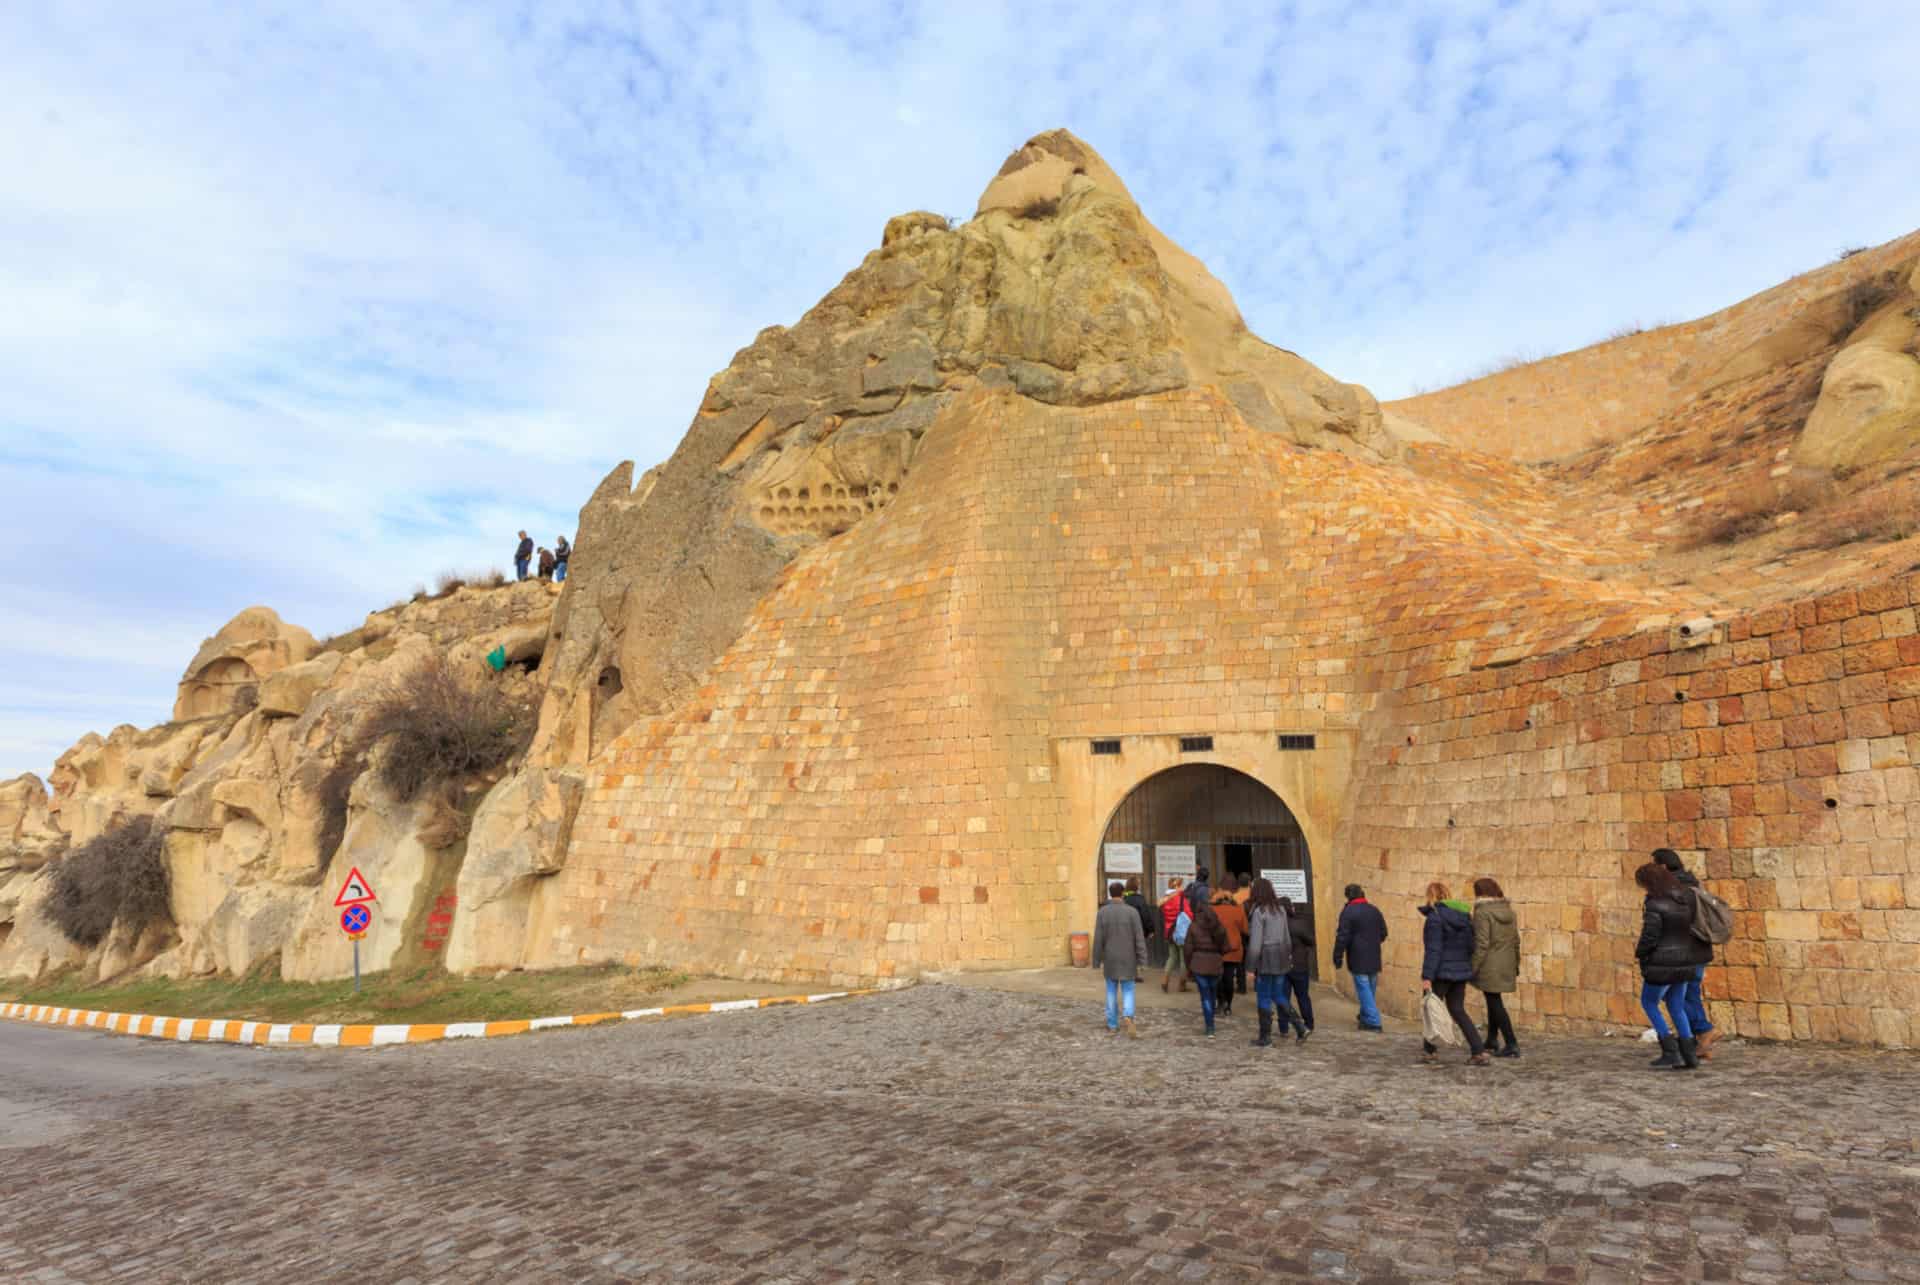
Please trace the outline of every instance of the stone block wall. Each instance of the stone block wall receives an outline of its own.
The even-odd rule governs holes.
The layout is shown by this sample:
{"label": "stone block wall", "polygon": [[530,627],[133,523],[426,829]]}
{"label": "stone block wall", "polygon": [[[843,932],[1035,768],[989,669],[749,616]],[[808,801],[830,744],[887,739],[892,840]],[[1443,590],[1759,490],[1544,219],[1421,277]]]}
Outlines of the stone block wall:
{"label": "stone block wall", "polygon": [[1461,895],[1477,874],[1496,877],[1516,903],[1523,931],[1522,1020],[1556,1028],[1641,1027],[1633,952],[1641,898],[1629,877],[1653,847],[1672,846],[1737,912],[1738,927],[1706,978],[1714,1019],[1743,1035],[1909,1045],[1920,1010],[1920,645],[1914,620],[1920,577],[1909,577],[1738,616],[1700,647],[1664,628],[1557,655],[1408,684],[1373,728],[1362,753],[1348,866],[1396,907],[1385,991],[1404,1012],[1417,985],[1419,919],[1410,911],[1430,877],[1445,880]]}

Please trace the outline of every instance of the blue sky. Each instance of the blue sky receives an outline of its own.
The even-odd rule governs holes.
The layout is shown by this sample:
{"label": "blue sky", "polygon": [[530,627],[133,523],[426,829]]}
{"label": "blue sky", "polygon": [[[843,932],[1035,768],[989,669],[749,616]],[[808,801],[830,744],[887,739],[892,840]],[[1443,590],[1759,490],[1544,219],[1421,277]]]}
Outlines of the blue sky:
{"label": "blue sky", "polygon": [[1700,315],[1834,256],[1920,227],[1920,117],[1911,100],[1920,29],[1905,1],[1867,0],[1831,13],[1804,3],[1173,6],[454,4],[130,5],[74,1],[0,7],[0,540],[0,617],[12,654],[0,677],[0,777],[39,771],[86,730],[162,720],[193,647],[239,609],[260,602],[324,635],[447,569],[504,565],[522,525],[550,544],[609,467],[664,459],[687,427],[707,379],[764,325],[791,322],[875,246],[888,216],[920,207],[964,217],[1006,153],[1036,131],[1065,125],[1099,148],[1162,229],[1211,264],[1258,333],[1387,398],[1452,381],[1513,352],[1576,348],[1620,326]]}

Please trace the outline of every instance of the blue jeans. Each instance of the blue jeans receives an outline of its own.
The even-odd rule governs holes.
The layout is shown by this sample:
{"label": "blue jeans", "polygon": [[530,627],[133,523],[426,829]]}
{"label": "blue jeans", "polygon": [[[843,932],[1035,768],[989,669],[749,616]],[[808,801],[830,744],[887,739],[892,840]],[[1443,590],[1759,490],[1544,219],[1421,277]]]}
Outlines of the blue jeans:
{"label": "blue jeans", "polygon": [[1117,1030],[1120,1016],[1130,1019],[1135,1016],[1135,981],[1107,978],[1106,983],[1106,1023],[1109,1030]]}
{"label": "blue jeans", "polygon": [[1216,986],[1219,979],[1215,976],[1196,974],[1192,975],[1199,993],[1206,1030],[1210,1032],[1214,1029],[1216,1008]]}
{"label": "blue jeans", "polygon": [[1255,986],[1257,1009],[1262,1012],[1269,1012],[1278,1009],[1283,1011],[1286,1007],[1286,979],[1284,974],[1261,974],[1256,976]]}
{"label": "blue jeans", "polygon": [[[1643,984],[1640,1002],[1658,1038],[1665,1039],[1674,1034],[1683,1039],[1693,1039],[1694,1032],[1689,1021],[1685,1003],[1687,983],[1657,984],[1649,982]],[[1661,1014],[1660,1007],[1663,1002],[1672,1017],[1674,1029],[1670,1031]]]}
{"label": "blue jeans", "polygon": [[567,570],[568,564],[566,560],[561,560],[556,563],[554,578],[556,583],[563,582],[567,579]]}
{"label": "blue jeans", "polygon": [[1377,1006],[1376,992],[1377,984],[1377,974],[1351,974],[1359,1009],[1360,1024],[1370,1028],[1379,1028],[1382,1024],[1382,1018]]}
{"label": "blue jeans", "polygon": [[1706,966],[1702,965],[1696,968],[1693,980],[1685,984],[1684,1006],[1694,1037],[1702,1035],[1714,1028],[1704,1008],[1702,985]]}
{"label": "blue jeans", "polygon": [[529,559],[516,557],[514,561],[517,579],[524,582],[528,577]]}

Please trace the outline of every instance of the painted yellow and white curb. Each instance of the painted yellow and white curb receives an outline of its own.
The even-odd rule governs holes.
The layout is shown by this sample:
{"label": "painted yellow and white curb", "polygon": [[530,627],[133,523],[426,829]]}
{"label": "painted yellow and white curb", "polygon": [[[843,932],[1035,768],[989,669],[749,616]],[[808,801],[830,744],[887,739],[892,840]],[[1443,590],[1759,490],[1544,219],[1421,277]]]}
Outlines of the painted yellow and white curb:
{"label": "painted yellow and white curb", "polygon": [[817,1003],[878,993],[879,988],[665,1006],[622,1011],[490,1022],[396,1024],[312,1024],[148,1016],[8,1002],[0,1005],[0,1018],[56,1026],[187,1042],[221,1042],[246,1045],[372,1047],[452,1039],[508,1036],[549,1029],[590,1026],[614,1022],[736,1012]]}

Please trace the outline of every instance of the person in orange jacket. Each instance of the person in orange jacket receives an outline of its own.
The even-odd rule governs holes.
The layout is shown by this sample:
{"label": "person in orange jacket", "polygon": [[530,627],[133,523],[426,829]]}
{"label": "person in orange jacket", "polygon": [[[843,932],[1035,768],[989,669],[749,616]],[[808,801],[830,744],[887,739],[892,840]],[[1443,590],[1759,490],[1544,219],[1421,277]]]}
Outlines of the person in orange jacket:
{"label": "person in orange jacket", "polygon": [[1236,984],[1240,994],[1245,992],[1244,948],[1248,932],[1248,923],[1243,905],[1235,895],[1238,882],[1235,875],[1229,873],[1223,876],[1221,889],[1213,896],[1211,903],[1226,932],[1227,947],[1223,954],[1223,969],[1218,992],[1218,1010],[1223,1015],[1230,1015]]}

